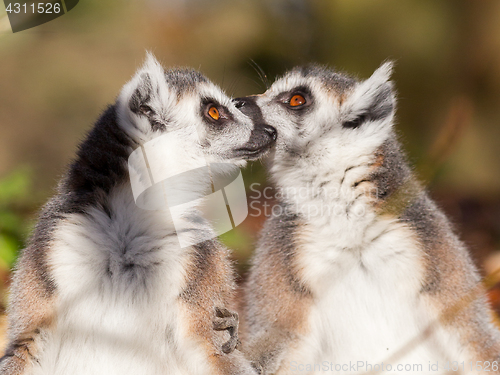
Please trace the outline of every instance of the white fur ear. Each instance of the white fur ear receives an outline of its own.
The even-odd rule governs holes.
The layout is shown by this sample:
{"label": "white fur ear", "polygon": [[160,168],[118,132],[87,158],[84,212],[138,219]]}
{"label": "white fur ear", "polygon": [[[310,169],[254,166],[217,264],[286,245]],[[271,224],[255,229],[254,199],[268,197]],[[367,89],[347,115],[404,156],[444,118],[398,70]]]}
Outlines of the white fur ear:
{"label": "white fur ear", "polygon": [[142,67],[137,74],[140,75],[146,72],[150,76],[152,81],[157,84],[165,82],[164,69],[152,53],[148,51],[146,55],[145,61]]}
{"label": "white fur ear", "polygon": [[380,83],[384,83],[388,81],[391,77],[393,71],[394,65],[395,64],[391,61],[387,61],[381,65],[372,75],[367,81],[371,81],[373,84]]}
{"label": "white fur ear", "polygon": [[133,77],[123,88],[119,96],[119,100],[124,106],[129,108],[133,112],[137,112],[140,105],[151,99],[155,99],[152,96],[159,94],[166,85],[164,68],[149,51],[142,66],[137,71]]}
{"label": "white fur ear", "polygon": [[154,56],[148,52],[143,65],[138,70],[134,76],[123,88],[118,98],[117,102],[119,110],[119,115],[123,122],[131,123],[133,129],[137,129],[143,132],[147,132],[160,129],[164,127],[164,114],[171,101],[172,96],[166,82],[165,73],[164,69]]}
{"label": "white fur ear", "polygon": [[162,105],[161,97],[167,93],[165,76],[165,72],[162,66],[150,52],[148,52],[143,66],[140,68],[131,82],[131,94],[128,103],[129,108],[133,113],[149,116],[154,113],[158,113],[161,109]]}
{"label": "white fur ear", "polygon": [[395,96],[393,90],[393,84],[389,80],[391,76],[393,68],[393,63],[389,61],[383,64],[373,73],[371,77],[357,85],[343,104],[344,112],[347,118],[344,124],[345,127],[355,128],[368,121],[377,121],[392,117],[395,106]]}

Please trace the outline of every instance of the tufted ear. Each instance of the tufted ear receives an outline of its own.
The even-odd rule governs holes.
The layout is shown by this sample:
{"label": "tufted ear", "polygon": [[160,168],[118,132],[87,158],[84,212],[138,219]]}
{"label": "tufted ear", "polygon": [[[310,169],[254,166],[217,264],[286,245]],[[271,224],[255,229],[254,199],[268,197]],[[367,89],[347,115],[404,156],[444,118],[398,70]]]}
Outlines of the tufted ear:
{"label": "tufted ear", "polygon": [[393,68],[393,62],[386,62],[379,67],[372,75],[371,77],[357,85],[343,104],[345,116],[343,123],[344,128],[356,128],[367,122],[381,121],[393,117],[396,101],[392,82],[389,81]]}
{"label": "tufted ear", "polygon": [[125,85],[120,96],[119,100],[126,112],[128,112],[130,121],[136,125],[135,128],[140,128],[144,131],[153,130],[160,130],[165,128],[165,122],[163,118],[165,107],[169,101],[170,94],[166,82],[164,69],[151,53],[148,53],[144,64],[137,72],[130,82]]}
{"label": "tufted ear", "polygon": [[134,88],[128,104],[131,111],[139,115],[150,116],[154,111],[153,107],[155,102],[159,101],[159,98],[161,87],[165,85],[165,75],[164,70],[160,64],[151,53],[148,53],[144,64],[141,69],[137,72],[135,79],[135,86]]}

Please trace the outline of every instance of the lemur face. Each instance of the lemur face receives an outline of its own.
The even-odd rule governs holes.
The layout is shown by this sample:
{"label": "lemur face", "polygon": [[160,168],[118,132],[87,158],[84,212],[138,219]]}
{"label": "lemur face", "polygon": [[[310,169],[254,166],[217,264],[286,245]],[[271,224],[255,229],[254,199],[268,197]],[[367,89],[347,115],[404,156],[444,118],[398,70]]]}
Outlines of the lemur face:
{"label": "lemur face", "polygon": [[[276,139],[276,130],[260,121],[255,121],[240,112],[222,90],[197,71],[187,69],[165,70],[150,54],[145,64],[124,88],[118,99],[118,110],[120,122],[125,129],[139,144],[143,144],[159,136],[166,134],[171,135],[170,145],[176,149],[176,153],[183,155],[182,162],[186,164],[183,168],[188,168],[190,163],[198,165],[201,158],[208,163],[218,163],[225,162],[243,166],[246,160],[257,159],[270,148]],[[166,143],[164,147],[171,147]]]}
{"label": "lemur face", "polygon": [[273,172],[301,168],[313,168],[328,164],[329,168],[336,164],[341,168],[348,168],[349,164],[355,165],[363,155],[372,155],[390,135],[395,102],[391,84],[388,80],[392,69],[391,63],[385,63],[366,81],[359,82],[352,78],[321,67],[296,68],[277,81],[262,95],[235,99],[238,108],[250,116],[275,127],[278,131],[278,138],[274,157],[271,161]]}

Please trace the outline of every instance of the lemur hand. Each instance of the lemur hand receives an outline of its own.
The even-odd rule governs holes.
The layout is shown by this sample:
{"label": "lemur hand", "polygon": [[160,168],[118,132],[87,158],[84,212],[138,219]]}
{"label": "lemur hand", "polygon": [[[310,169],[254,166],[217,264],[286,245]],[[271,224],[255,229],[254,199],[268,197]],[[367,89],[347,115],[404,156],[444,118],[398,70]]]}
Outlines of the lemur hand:
{"label": "lemur hand", "polygon": [[216,316],[214,320],[213,325],[214,330],[220,331],[224,330],[228,330],[230,337],[229,341],[223,344],[222,351],[226,354],[233,352],[240,343],[238,339],[238,332],[239,320],[238,313],[229,310],[225,308],[220,308],[216,307]]}

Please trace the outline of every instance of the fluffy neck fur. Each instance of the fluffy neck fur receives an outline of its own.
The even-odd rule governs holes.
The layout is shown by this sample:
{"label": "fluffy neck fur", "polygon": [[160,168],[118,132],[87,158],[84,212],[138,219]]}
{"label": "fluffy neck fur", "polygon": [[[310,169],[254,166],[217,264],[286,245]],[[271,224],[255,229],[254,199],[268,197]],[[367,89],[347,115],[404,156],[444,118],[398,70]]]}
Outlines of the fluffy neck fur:
{"label": "fluffy neck fur", "polygon": [[299,155],[273,162],[270,170],[273,181],[280,195],[280,200],[289,212],[297,214],[303,223],[318,229],[332,230],[332,222],[339,236],[335,239],[345,238],[344,245],[348,248],[356,247],[378,235],[377,231],[370,233],[366,228],[374,223],[379,215],[389,211],[397,216],[403,213],[407,204],[423,191],[415,181],[395,134],[392,133],[376,150],[365,150],[355,158],[330,158],[321,155],[321,150],[316,156],[312,153],[305,157]]}

